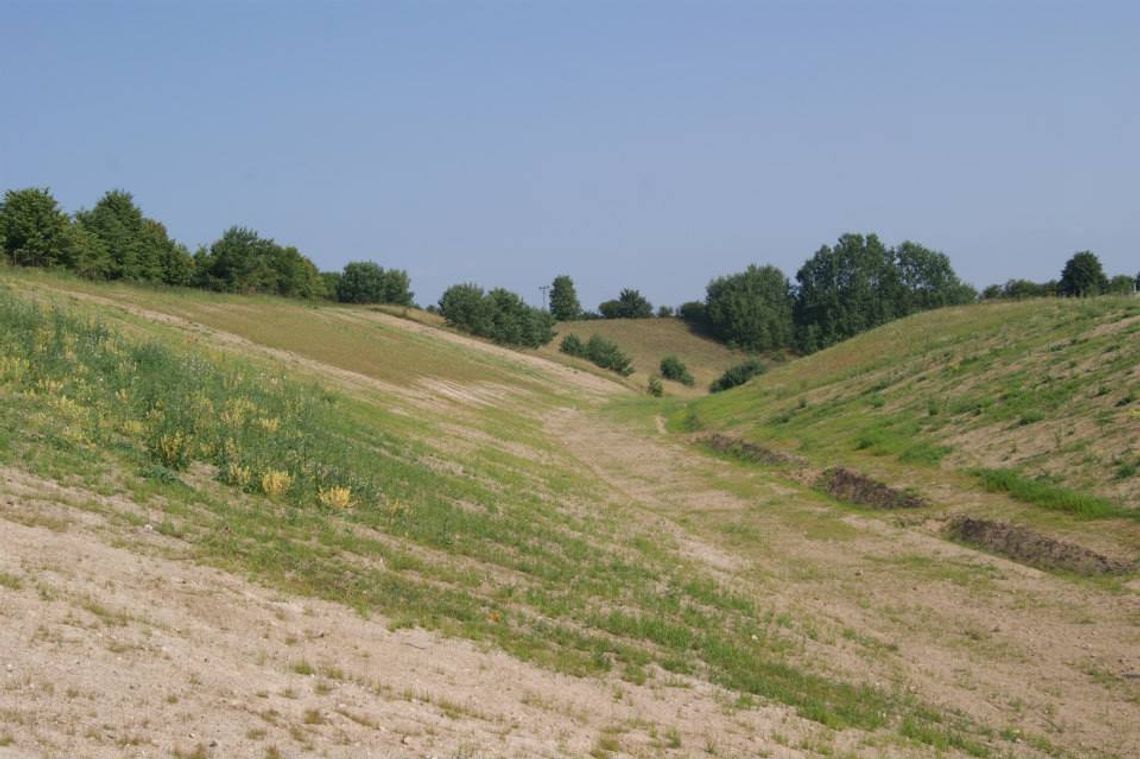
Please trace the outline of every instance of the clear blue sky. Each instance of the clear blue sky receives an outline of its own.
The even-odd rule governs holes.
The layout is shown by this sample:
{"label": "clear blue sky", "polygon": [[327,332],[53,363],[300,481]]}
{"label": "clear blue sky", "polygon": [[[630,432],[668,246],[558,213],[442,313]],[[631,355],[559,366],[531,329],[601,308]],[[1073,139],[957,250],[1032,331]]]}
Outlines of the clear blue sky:
{"label": "clear blue sky", "polygon": [[1112,275],[1140,270],[1140,2],[715,2],[593,2],[586,0],[515,2],[73,3],[0,1],[0,188],[49,185],[68,211],[92,205],[106,189],[122,187],[191,249],[237,223],[299,248],[326,270],[363,258],[410,271],[419,302],[428,303],[458,280],[506,286],[538,302],[538,285],[569,272],[589,308],[631,285],[659,304],[701,298],[709,278],[757,263],[774,263],[792,277],[804,259],[845,231],[876,231],[890,244],[911,238],[947,253],[963,278],[979,286],[1017,276],[1054,278],[1071,252],[1092,248]]}

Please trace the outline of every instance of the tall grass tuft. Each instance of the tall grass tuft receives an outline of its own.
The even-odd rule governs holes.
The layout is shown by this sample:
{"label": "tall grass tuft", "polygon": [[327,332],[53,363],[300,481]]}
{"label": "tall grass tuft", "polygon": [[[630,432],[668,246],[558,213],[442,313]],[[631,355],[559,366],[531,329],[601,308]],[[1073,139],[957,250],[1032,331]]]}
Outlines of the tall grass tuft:
{"label": "tall grass tuft", "polygon": [[1140,519],[1140,512],[1124,509],[1107,500],[1091,494],[1066,489],[1041,480],[1029,479],[1012,470],[979,468],[972,471],[986,490],[993,492],[1003,492],[1018,500],[1047,509],[1067,512],[1083,518],[1094,519],[1121,517]]}

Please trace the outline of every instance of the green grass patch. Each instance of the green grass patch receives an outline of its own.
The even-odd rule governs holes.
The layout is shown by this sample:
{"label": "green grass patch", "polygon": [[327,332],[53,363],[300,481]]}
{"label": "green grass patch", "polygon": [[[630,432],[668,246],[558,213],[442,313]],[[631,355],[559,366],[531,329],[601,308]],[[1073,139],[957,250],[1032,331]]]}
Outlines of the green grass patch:
{"label": "green grass patch", "polygon": [[1012,470],[1004,469],[979,469],[971,470],[987,491],[1005,493],[1018,500],[1042,508],[1069,513],[1085,519],[1098,519],[1124,517],[1140,520],[1140,513],[1124,509],[1105,499],[1092,494],[1067,489],[1042,480],[1030,479]]}

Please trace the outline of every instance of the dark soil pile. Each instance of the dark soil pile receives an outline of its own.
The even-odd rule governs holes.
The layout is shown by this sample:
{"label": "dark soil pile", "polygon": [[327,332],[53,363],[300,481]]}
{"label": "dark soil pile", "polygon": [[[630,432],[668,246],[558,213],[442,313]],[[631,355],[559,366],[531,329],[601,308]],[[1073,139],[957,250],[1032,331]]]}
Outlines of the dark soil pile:
{"label": "dark soil pile", "polygon": [[1022,563],[1044,569],[1060,569],[1088,575],[1124,574],[1134,569],[1134,563],[1108,557],[1076,544],[1047,537],[1023,526],[961,516],[952,521],[948,529],[951,536],[964,542],[979,546]]}
{"label": "dark soil pile", "polygon": [[703,438],[704,444],[718,452],[725,453],[742,460],[760,464],[769,465],[803,464],[803,460],[793,455],[772,450],[756,444],[747,442],[731,436],[719,434],[712,434]]}
{"label": "dark soil pile", "polygon": [[818,483],[819,487],[832,496],[842,501],[880,509],[893,509],[916,508],[928,505],[924,498],[893,488],[855,471],[840,467],[834,467],[824,471]]}

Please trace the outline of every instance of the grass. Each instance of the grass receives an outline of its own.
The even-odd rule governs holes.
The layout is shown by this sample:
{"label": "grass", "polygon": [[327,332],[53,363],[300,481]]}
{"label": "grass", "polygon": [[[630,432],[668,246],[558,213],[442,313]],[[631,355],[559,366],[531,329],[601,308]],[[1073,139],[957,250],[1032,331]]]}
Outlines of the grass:
{"label": "grass", "polygon": [[[674,414],[671,426],[726,431],[748,440],[799,451],[827,465],[868,463],[901,473],[914,466],[933,470],[1011,469],[1020,474],[1064,471],[1067,487],[1108,502],[1140,502],[1140,481],[1128,456],[1135,448],[1137,382],[1133,371],[1140,362],[1140,340],[1128,338],[1137,328],[1128,321],[1140,314],[1137,299],[1108,297],[1082,300],[1059,299],[976,305],[938,310],[899,320],[813,355],[774,368],[745,387],[699,400]],[[1087,503],[1064,508],[1077,513],[1107,509]],[[1032,502],[1059,502],[1036,495]]]}
{"label": "grass", "polygon": [[[730,366],[741,361],[742,355],[707,337],[694,333],[682,320],[674,318],[655,319],[624,319],[563,322],[555,326],[559,336],[539,352],[555,360],[570,361],[558,353],[558,345],[564,335],[575,333],[585,342],[595,334],[615,343],[631,357],[635,371],[629,381],[632,386],[645,387],[648,376],[658,373],[662,359],[671,355],[683,362],[695,382],[691,388],[679,383],[670,383],[666,392],[676,395],[690,396],[703,394],[709,383]],[[586,362],[578,361],[575,366],[584,366]]]}
{"label": "grass", "polygon": [[1029,479],[1011,470],[978,468],[972,472],[988,491],[1007,493],[1017,500],[1043,508],[1069,513],[1085,519],[1125,518],[1140,519],[1140,511],[1123,508],[1103,498],[1087,493],[1067,489],[1043,480]]}
{"label": "grass", "polygon": [[[704,669],[719,683],[793,705],[803,714],[831,725],[877,727],[893,705],[890,695],[833,681],[786,664],[757,626],[755,606],[659,548],[657,540],[623,531],[613,544],[617,516],[586,521],[569,510],[551,509],[546,490],[592,492],[586,477],[562,472],[548,485],[544,467],[492,447],[473,451],[454,474],[427,465],[433,451],[418,439],[431,429],[430,414],[409,421],[371,403],[291,379],[262,365],[179,347],[161,339],[127,339],[106,324],[27,304],[9,292],[0,292],[0,426],[12,442],[6,459],[59,478],[98,477],[98,471],[139,472],[158,466],[167,476],[139,480],[137,486],[164,499],[166,511],[202,561],[261,578],[287,590],[327,599],[449,634],[491,643],[514,655],[573,675],[599,674],[617,667],[634,673],[657,661],[685,671]],[[461,567],[470,560],[512,579],[481,592],[482,576]],[[214,474],[214,484],[187,487],[186,470],[205,464]],[[316,671],[302,660],[291,667],[301,675]],[[119,620],[101,608],[91,610],[105,620]],[[334,501],[327,495],[335,490],[352,496]],[[398,541],[369,538],[369,530]]]}
{"label": "grass", "polygon": [[[393,627],[417,626],[474,641],[553,670],[586,676],[611,674],[653,687],[659,669],[718,682],[746,699],[770,699],[830,728],[897,731],[909,723],[918,743],[944,740],[928,709],[890,684],[873,687],[808,660],[789,642],[787,629],[810,630],[812,625],[768,609],[760,586],[731,587],[678,552],[669,536],[620,507],[606,508],[604,486],[544,431],[543,415],[581,401],[541,372],[433,336],[393,331],[390,342],[373,340],[392,327],[366,310],[81,285],[81,291],[116,297],[239,333],[387,384],[353,384],[334,391],[307,367],[292,372],[263,357],[236,358],[212,342],[103,308],[68,304],[40,280],[32,281],[36,308],[24,292],[0,291],[0,461],[73,484],[162,504],[163,520],[197,560],[290,591],[385,616]],[[506,388],[497,404],[424,405],[403,391],[426,378],[467,388],[490,382]],[[763,412],[788,411],[790,426],[816,424],[841,407],[839,399],[791,395],[774,399]],[[612,405],[608,413],[656,436],[654,415],[685,408],[678,400],[658,402],[643,397]],[[897,445],[907,428],[899,421],[869,450],[857,450],[849,436],[841,445],[849,453],[896,460],[907,452]],[[803,533],[814,539],[848,539],[852,526],[805,516]],[[975,727],[953,723],[954,740],[974,741]],[[888,385],[877,390],[886,411],[898,402]],[[288,666],[299,673],[332,676],[302,661]],[[918,449],[923,466],[934,467],[942,456]],[[323,336],[343,329],[350,337],[325,340]],[[286,327],[244,323],[281,320]],[[753,541],[743,531],[732,540]]]}

